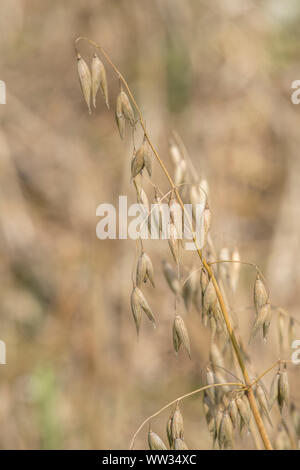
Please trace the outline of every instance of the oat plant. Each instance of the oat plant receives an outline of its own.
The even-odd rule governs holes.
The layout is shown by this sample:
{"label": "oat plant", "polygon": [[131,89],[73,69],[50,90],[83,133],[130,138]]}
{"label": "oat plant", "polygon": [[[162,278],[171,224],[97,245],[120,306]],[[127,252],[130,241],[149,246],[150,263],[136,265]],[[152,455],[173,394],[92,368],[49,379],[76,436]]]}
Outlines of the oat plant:
{"label": "oat plant", "polygon": [[[171,213],[167,241],[174,264],[163,260],[163,271],[168,284],[175,298],[174,317],[172,333],[174,350],[176,354],[183,350],[192,358],[192,347],[183,314],[176,308],[181,297],[187,311],[194,305],[201,317],[203,328],[209,328],[211,333],[210,355],[201,386],[196,390],[175,399],[149,417],[145,419],[133,436],[130,446],[133,450],[137,434],[149,423],[148,442],[150,450],[184,450],[188,448],[185,438],[183,418],[180,408],[181,401],[198,393],[202,396],[203,412],[211,436],[213,447],[221,449],[233,449],[238,434],[242,437],[250,431],[257,449],[261,449],[261,444],[269,451],[273,448],[265,424],[273,426],[271,412],[273,405],[277,402],[281,415],[281,419],[274,444],[276,448],[296,448],[300,433],[300,412],[290,398],[287,366],[290,361],[279,359],[269,368],[255,377],[250,377],[247,366],[250,362],[246,342],[242,340],[237,323],[231,311],[227,296],[228,288],[233,295],[237,289],[240,270],[243,266],[254,270],[256,276],[253,287],[253,300],[255,312],[249,342],[259,334],[266,343],[272,317],[277,314],[280,344],[297,322],[285,310],[272,306],[266,281],[260,269],[254,264],[241,261],[238,248],[231,252],[224,246],[217,256],[210,232],[211,216],[209,201],[209,187],[206,179],[198,177],[185,147],[179,136],[174,132],[170,139],[169,150],[174,172],[171,176],[148,133],[143,115],[127,82],[104,48],[88,38],[80,37],[75,40],[79,81],[89,113],[95,108],[100,90],[105,105],[110,109],[108,81],[103,61],[111,68],[119,84],[119,94],[114,99],[115,118],[120,137],[124,138],[126,132],[131,132],[133,147],[131,166],[131,180],[136,192],[137,201],[143,205],[145,213],[144,222],[150,232],[156,231],[157,238],[163,238],[163,203],[167,203]],[[131,295],[131,307],[137,334],[140,334],[142,321],[146,318],[156,327],[156,318],[143,292],[143,286],[147,281],[155,289],[154,271],[150,255],[145,250],[141,239]],[[180,263],[183,250],[181,213],[183,213],[196,249],[194,264],[182,276]],[[155,159],[169,183],[169,190],[165,195],[152,179],[152,166]],[[153,429],[155,418],[167,409],[172,409],[166,424],[166,436],[162,438]],[[90,67],[79,52],[79,44],[82,40],[90,45],[93,55]],[[277,367],[270,392],[265,388],[262,378]],[[142,185],[145,179],[150,182],[154,190],[152,206]],[[142,129],[143,139],[136,148],[135,138],[138,128]],[[190,203],[192,211],[186,210],[185,203]],[[237,378],[238,368],[242,374],[243,380]],[[200,227],[196,225],[197,219],[201,220]]]}

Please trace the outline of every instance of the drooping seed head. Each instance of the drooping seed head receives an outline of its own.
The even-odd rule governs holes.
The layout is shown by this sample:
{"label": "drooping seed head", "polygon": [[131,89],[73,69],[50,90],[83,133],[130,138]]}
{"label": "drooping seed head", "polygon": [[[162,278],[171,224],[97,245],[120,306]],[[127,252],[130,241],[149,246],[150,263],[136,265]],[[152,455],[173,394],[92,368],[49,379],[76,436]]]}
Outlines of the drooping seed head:
{"label": "drooping seed head", "polygon": [[123,111],[122,103],[122,99],[121,94],[119,94],[116,101],[116,106],[115,115],[117,124],[121,139],[123,139],[125,135],[125,117]]}
{"label": "drooping seed head", "polygon": [[174,450],[188,450],[188,447],[183,439],[177,438],[176,438],[174,442]]}
{"label": "drooping seed head", "polygon": [[280,372],[278,371],[274,377],[272,381],[270,392],[269,403],[269,409],[271,409],[275,402],[276,401],[278,400],[278,386],[279,382]]}
{"label": "drooping seed head", "polygon": [[102,62],[95,52],[92,61],[91,71],[92,83],[92,92],[93,104],[96,108],[96,96],[100,85],[102,94],[104,98],[107,107],[109,110],[108,91],[108,87],[107,82],[106,71],[104,66]]}
{"label": "drooping seed head", "polygon": [[84,60],[78,52],[77,57],[77,67],[79,79],[83,95],[89,111],[89,114],[91,114],[90,102],[91,94],[91,87],[92,83],[91,78],[91,74],[88,66]]}
{"label": "drooping seed head", "polygon": [[268,294],[265,286],[258,274],[255,281],[254,290],[254,303],[256,310],[257,315],[259,315],[261,309],[267,302],[268,304]]}
{"label": "drooping seed head", "polygon": [[125,118],[126,119],[127,119],[132,127],[136,126],[135,125],[135,122],[134,113],[128,97],[126,93],[122,90],[119,94],[122,108],[122,112]]}
{"label": "drooping seed head", "polygon": [[247,403],[242,397],[237,397],[236,399],[236,403],[239,414],[243,422],[247,425],[249,425],[251,416],[251,412],[249,408],[249,403],[247,407],[248,400],[246,396]]}
{"label": "drooping seed head", "polygon": [[220,424],[219,435],[219,445],[220,449],[224,448],[225,449],[234,447],[233,446],[233,425],[228,412],[226,410],[223,414],[222,419]]}
{"label": "drooping seed head", "polygon": [[[188,331],[184,322],[182,318],[179,314],[176,314],[175,317],[173,327],[173,336],[174,346],[176,353],[182,344],[188,352],[190,359],[191,357],[190,341],[189,338]],[[175,346],[176,340],[174,342],[174,334],[177,338],[177,343],[178,347],[177,351],[176,350]]]}
{"label": "drooping seed head", "polygon": [[176,408],[174,412],[172,420],[171,433],[173,441],[174,441],[179,438],[179,439],[183,439],[184,435],[184,431],[183,420],[182,415],[180,411],[179,405],[177,402]]}
{"label": "drooping seed head", "polygon": [[284,405],[288,406],[289,402],[289,384],[287,371],[285,366],[283,371],[280,372],[278,384],[278,402],[280,410],[281,412],[282,410]]}
{"label": "drooping seed head", "polygon": [[149,429],[148,438],[148,442],[150,450],[167,450],[167,448],[163,441],[162,440],[157,434],[150,430]]}

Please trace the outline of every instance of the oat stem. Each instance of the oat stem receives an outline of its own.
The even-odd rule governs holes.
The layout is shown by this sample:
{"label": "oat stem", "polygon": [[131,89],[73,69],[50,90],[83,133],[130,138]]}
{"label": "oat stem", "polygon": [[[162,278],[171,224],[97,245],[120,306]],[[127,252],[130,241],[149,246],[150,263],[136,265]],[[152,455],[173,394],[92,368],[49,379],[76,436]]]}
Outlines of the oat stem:
{"label": "oat stem", "polygon": [[133,450],[135,440],[138,434],[144,426],[146,424],[165,410],[174,404],[177,403],[186,398],[201,392],[205,390],[213,387],[224,386],[238,386],[242,388],[244,388],[244,384],[243,383],[235,382],[231,382],[227,383],[215,384],[207,385],[202,387],[177,398],[163,407],[158,411],[153,414],[143,421],[143,422],[139,427],[135,433],[131,441],[130,448],[130,450]]}
{"label": "oat stem", "polygon": [[214,286],[222,313],[226,324],[231,342],[240,367],[243,374],[247,391],[246,391],[250,406],[258,429],[265,447],[268,450],[272,450],[272,446],[268,436],[258,408],[256,402],[253,391],[250,387],[251,383],[240,349],[237,339],[232,327],[226,305],[218,284],[211,267],[207,261],[203,258],[201,249],[199,246],[192,222],[189,215],[185,210],[184,204],[176,186],[163,161],[159,155],[150,138],[146,129],[146,125],[141,111],[124,77],[112,61],[110,57],[103,47],[91,40],[85,37],[78,37],[75,41],[75,49],[78,54],[78,49],[77,45],[80,40],[84,40],[100,51],[110,65],[120,81],[124,85],[133,104],[137,112],[141,126],[144,132],[144,135],[158,162],[166,176],[180,206],[183,212],[186,213],[192,234],[192,236],[198,255]]}

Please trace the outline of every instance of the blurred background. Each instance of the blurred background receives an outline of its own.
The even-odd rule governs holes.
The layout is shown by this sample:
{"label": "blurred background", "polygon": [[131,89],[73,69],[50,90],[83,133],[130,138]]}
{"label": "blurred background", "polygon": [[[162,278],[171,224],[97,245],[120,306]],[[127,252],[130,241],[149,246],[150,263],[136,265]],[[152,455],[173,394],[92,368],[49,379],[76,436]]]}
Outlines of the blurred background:
{"label": "blurred background", "polygon": [[[97,110],[89,117],[79,86],[73,40],[81,34],[102,44],[125,76],[142,108],[149,132],[169,168],[168,141],[173,128],[179,133],[199,174],[207,179],[210,185],[213,239],[217,248],[238,246],[242,260],[257,263],[266,275],[273,305],[282,306],[299,321],[300,256],[299,247],[300,209],[299,159],[300,137],[300,107],[291,103],[291,82],[300,78],[300,3],[294,0],[239,1],[163,0],[75,0],[68,2],[53,0],[2,0],[0,20],[0,79],[5,81],[7,89],[6,105],[0,105],[0,292],[1,298],[0,339],[6,342],[8,364],[0,366],[0,449],[127,449],[134,432],[142,420],[176,397],[201,386],[204,366],[208,360],[210,339],[193,309],[185,318],[191,334],[192,360],[182,351],[176,358],[172,345],[173,296],[162,274],[162,259],[172,262],[166,242],[148,242],[146,250],[152,258],[155,269],[156,289],[146,286],[143,290],[159,320],[156,332],[144,320],[138,342],[130,308],[131,276],[136,242],[129,240],[97,240],[96,235],[96,207],[103,202],[117,204],[119,195],[128,193],[129,201],[135,201],[135,190],[130,183],[130,163],[132,147],[129,131],[123,143],[118,136],[113,109],[119,84],[107,65],[111,109],[109,113],[99,95]],[[182,403],[186,441],[190,448],[210,449],[211,441],[202,412],[200,396],[196,396]],[[243,267],[238,292],[232,303],[240,321],[246,344],[253,319],[252,295],[255,272]],[[252,359],[252,374],[260,373],[280,357],[275,316],[267,344],[258,337],[247,350]],[[289,368],[293,401],[300,407],[299,369],[293,365]],[[152,423],[153,430],[163,436],[168,411]],[[165,192],[168,184],[156,165],[153,178]],[[147,426],[136,441],[136,448],[146,448]],[[79,50],[89,64],[93,50],[82,43]],[[253,448],[252,439],[246,437],[239,447]],[[291,359],[291,346],[287,343],[282,358]],[[267,428],[273,438],[276,434],[276,426]],[[264,379],[268,387],[272,374]],[[273,411],[275,423],[280,413]],[[150,186],[148,198],[154,197]]]}

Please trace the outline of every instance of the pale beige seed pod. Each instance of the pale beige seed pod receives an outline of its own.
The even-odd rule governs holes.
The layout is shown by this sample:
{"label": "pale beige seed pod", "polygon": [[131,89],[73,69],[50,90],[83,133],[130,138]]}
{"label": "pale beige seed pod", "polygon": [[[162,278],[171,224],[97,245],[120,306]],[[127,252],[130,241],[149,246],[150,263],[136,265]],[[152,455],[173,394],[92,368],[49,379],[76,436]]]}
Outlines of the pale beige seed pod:
{"label": "pale beige seed pod", "polygon": [[180,283],[178,279],[178,276],[176,272],[170,263],[164,260],[162,263],[163,265],[163,272],[169,286],[174,293],[175,294],[179,294],[181,290]]}
{"label": "pale beige seed pod", "polygon": [[186,280],[183,286],[182,291],[182,297],[183,297],[186,309],[189,310],[196,295],[197,295],[197,291],[199,286],[199,273],[195,268],[190,274]]}
{"label": "pale beige seed pod", "polygon": [[175,262],[176,262],[177,265],[179,261],[179,243],[178,234],[175,225],[172,223],[170,223],[169,226],[169,236],[168,241],[169,247]]}
{"label": "pale beige seed pod", "polygon": [[177,235],[180,240],[182,238],[183,228],[183,215],[181,207],[177,201],[172,197],[169,203],[170,218],[176,229]]}
{"label": "pale beige seed pod", "polygon": [[269,303],[264,305],[263,305],[257,315],[251,331],[250,336],[249,342],[254,338],[258,331],[262,328],[264,324],[268,325],[270,324],[270,320],[271,308]]}
{"label": "pale beige seed pod", "polygon": [[266,342],[271,322],[272,316],[272,310],[270,304],[266,304],[267,311],[267,315],[264,323],[263,324],[263,336],[264,342]]}
{"label": "pale beige seed pod", "polygon": [[131,299],[131,307],[137,332],[138,336],[139,334],[141,321],[142,315],[142,310],[137,293],[136,289],[135,288],[132,290]]}
{"label": "pale beige seed pod", "polygon": [[268,294],[265,286],[258,274],[255,281],[254,290],[254,303],[256,310],[257,315],[258,315],[262,307],[267,303],[268,303]]}
{"label": "pale beige seed pod", "polygon": [[236,399],[236,403],[239,414],[244,424],[249,425],[251,417],[251,412],[248,403],[248,407],[247,404],[248,400],[246,396],[247,403],[242,397],[237,397]]}
{"label": "pale beige seed pod", "polygon": [[148,442],[150,450],[167,450],[167,448],[163,441],[162,440],[157,434],[150,430],[149,429],[148,438]]}
{"label": "pale beige seed pod", "polygon": [[91,114],[90,100],[91,98],[91,89],[92,83],[91,78],[91,74],[88,66],[84,60],[78,52],[77,57],[77,67],[79,79],[83,95],[89,111],[89,114]]}
{"label": "pale beige seed pod", "polygon": [[[179,346],[178,349],[180,348],[181,342],[183,345],[188,352],[190,359],[191,357],[191,353],[190,342],[187,328],[181,316],[177,314],[175,316],[173,330],[176,334],[179,342]],[[174,337],[174,333],[173,332],[173,337]]]}
{"label": "pale beige seed pod", "polygon": [[265,393],[263,389],[259,383],[256,386],[256,394],[258,402],[261,408],[261,409],[267,418],[270,424],[272,425],[271,416],[270,418],[269,410],[269,406],[267,398]]}
{"label": "pale beige seed pod", "polygon": [[220,424],[219,435],[219,445],[220,449],[224,448],[225,449],[229,448],[233,448],[233,425],[228,412],[226,410],[223,414],[222,419]]}
{"label": "pale beige seed pod", "polygon": [[134,113],[128,97],[126,93],[122,90],[120,93],[120,99],[121,101],[123,114],[126,120],[127,119],[129,121],[131,126],[133,127],[135,126],[135,122]]}
{"label": "pale beige seed pod", "polygon": [[188,450],[188,447],[183,439],[177,438],[176,440],[175,438],[174,445],[174,450]]}
{"label": "pale beige seed pod", "polygon": [[154,288],[153,270],[153,266],[150,258],[147,254],[143,252],[139,257],[137,264],[136,277],[136,285],[139,287],[149,279],[150,283]]}
{"label": "pale beige seed pod", "polygon": [[173,346],[176,353],[177,354],[179,350],[181,343],[181,341],[177,334],[177,332],[175,326],[175,322],[173,322],[172,330]]}
{"label": "pale beige seed pod", "polygon": [[281,412],[282,410],[284,405],[288,406],[289,402],[289,384],[287,371],[285,366],[284,370],[280,372],[278,386],[278,402],[280,410]]}
{"label": "pale beige seed pod", "polygon": [[167,436],[170,449],[172,449],[173,445],[172,430],[172,421],[173,415],[171,415],[168,420],[167,422],[166,429]]}
{"label": "pale beige seed pod", "polygon": [[95,52],[92,61],[91,69],[92,75],[92,94],[93,104],[96,108],[96,97],[99,87],[100,87],[103,96],[107,107],[109,110],[108,89],[106,71],[104,66],[102,62]]}
{"label": "pale beige seed pod", "polygon": [[211,279],[210,279],[208,284],[205,290],[203,300],[203,305],[204,315],[208,315],[210,309],[212,308],[212,309],[216,307],[217,301],[217,297],[216,293],[215,288]]}
{"label": "pale beige seed pod", "polygon": [[272,381],[270,392],[269,401],[269,409],[271,409],[275,402],[276,401],[278,400],[278,386],[279,382],[280,372],[278,371],[274,377]]}
{"label": "pale beige seed pod", "polygon": [[149,305],[141,291],[138,287],[136,287],[132,290],[134,290],[134,297],[137,303],[142,310],[148,317],[152,322],[154,327],[156,326],[155,318]]}
{"label": "pale beige seed pod", "polygon": [[172,421],[171,432],[173,441],[174,441],[179,438],[179,439],[183,439],[184,435],[184,431],[183,420],[182,415],[180,411],[179,405],[177,402],[176,408],[173,415]]}
{"label": "pale beige seed pod", "polygon": [[121,139],[123,139],[125,135],[125,119],[123,111],[122,103],[122,99],[121,94],[119,94],[116,101],[116,106],[115,115],[117,124]]}
{"label": "pale beige seed pod", "polygon": [[140,147],[134,155],[131,162],[131,177],[132,181],[139,173],[140,175],[144,167],[144,156],[143,152]]}
{"label": "pale beige seed pod", "polygon": [[231,399],[229,403],[228,408],[229,414],[234,428],[236,427],[238,418],[238,409],[236,403],[237,402],[233,399]]}
{"label": "pale beige seed pod", "polygon": [[219,439],[220,429],[221,423],[223,416],[224,409],[222,405],[220,403],[217,408],[216,416],[215,421],[215,426],[213,440],[213,447],[215,444]]}

